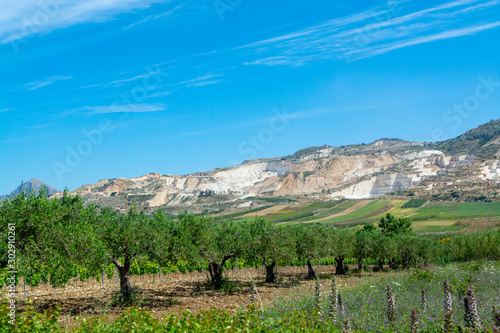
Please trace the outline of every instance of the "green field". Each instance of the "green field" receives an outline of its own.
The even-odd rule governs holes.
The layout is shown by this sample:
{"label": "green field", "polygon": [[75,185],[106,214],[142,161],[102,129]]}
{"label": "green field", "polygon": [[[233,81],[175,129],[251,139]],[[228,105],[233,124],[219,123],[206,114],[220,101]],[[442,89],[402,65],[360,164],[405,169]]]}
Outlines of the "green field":
{"label": "green field", "polygon": [[373,220],[373,214],[379,213],[382,210],[389,205],[391,201],[387,200],[374,200],[366,205],[346,215],[340,216],[330,219],[322,221],[324,223],[330,223],[350,221],[359,221],[368,219],[371,217]]}
{"label": "green field", "polygon": [[342,201],[333,201],[329,202],[317,202],[307,205],[299,204],[287,207],[279,211],[274,212],[265,217],[270,218],[275,222],[301,221],[310,220],[315,218],[320,215],[330,211],[337,206],[342,205]]}
{"label": "green field", "polygon": [[466,203],[460,203],[458,207],[443,214],[443,217],[453,217],[476,216],[481,216],[490,215],[490,209],[492,216],[500,216],[500,202],[468,202]]}
{"label": "green field", "polygon": [[[419,232],[439,232],[464,230],[476,219],[481,218],[486,219],[490,217],[490,213],[493,218],[500,217],[500,202],[454,202],[413,200],[372,200],[367,204],[345,215],[328,218],[353,207],[361,202],[360,200],[352,200],[328,202],[319,202],[308,204],[304,203],[287,206],[264,217],[272,220],[277,223],[284,223],[288,224],[314,222],[329,224],[350,225],[355,226],[366,222],[375,223],[388,213],[398,217],[407,217],[414,221],[414,231]],[[497,222],[493,221],[490,226],[495,227]]]}
{"label": "green field", "polygon": [[[363,202],[362,200],[340,200],[324,202],[294,202],[280,206],[277,210],[263,214],[255,214],[277,223],[287,224],[308,223],[338,224],[345,226],[358,226],[364,223],[376,223],[388,213],[400,218],[405,217],[409,218],[414,222],[413,227],[416,232],[438,232],[466,230],[468,226],[474,225],[474,221],[478,219],[488,220],[491,214],[492,220],[489,227],[496,227],[499,222],[500,214],[500,202],[461,202],[429,201],[422,199],[413,199],[411,200],[372,200],[355,210],[340,216],[335,216]],[[264,206],[235,213],[218,216],[217,219],[222,218],[240,220],[249,218],[252,212],[256,213],[273,205]],[[480,228],[488,228],[483,224]]]}

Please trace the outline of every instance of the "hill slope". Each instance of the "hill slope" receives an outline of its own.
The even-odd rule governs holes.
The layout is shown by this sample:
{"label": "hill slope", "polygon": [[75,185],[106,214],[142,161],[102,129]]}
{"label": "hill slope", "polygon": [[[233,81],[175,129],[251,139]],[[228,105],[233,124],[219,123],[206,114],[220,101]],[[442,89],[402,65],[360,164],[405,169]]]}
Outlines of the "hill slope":
{"label": "hill slope", "polygon": [[466,154],[472,154],[484,159],[494,159],[496,154],[497,157],[500,146],[500,119],[498,120],[492,120],[491,122],[482,125],[477,128],[469,130],[464,134],[452,139],[434,144],[433,145],[434,149],[440,150],[449,155]]}
{"label": "hill slope", "polygon": [[172,212],[189,209],[195,212],[209,212],[237,208],[249,208],[278,201],[283,197],[295,199],[301,198],[327,200],[338,198],[357,199],[377,198],[389,195],[429,197],[439,195],[443,199],[470,200],[488,200],[500,196],[500,165],[498,157],[500,146],[500,120],[496,120],[472,130],[452,140],[430,144],[403,141],[399,139],[381,139],[369,144],[334,147],[328,145],[303,149],[292,155],[278,158],[257,159],[244,162],[240,165],[187,175],[163,175],[156,173],[130,179],[102,179],[97,184],[83,186],[73,193],[81,193],[86,200],[126,210],[131,203],[141,209],[152,210],[159,208]]}
{"label": "hill slope", "polygon": [[32,190],[33,192],[34,190],[37,194],[42,187],[42,186],[46,186],[48,190],[48,196],[52,196],[53,194],[61,192],[60,190],[54,188],[49,185],[48,185],[42,181],[35,178],[33,178],[25,182],[24,182],[8,195],[4,195],[0,196],[0,199],[4,199],[6,197],[13,196],[17,196],[23,189],[24,187],[30,194]]}

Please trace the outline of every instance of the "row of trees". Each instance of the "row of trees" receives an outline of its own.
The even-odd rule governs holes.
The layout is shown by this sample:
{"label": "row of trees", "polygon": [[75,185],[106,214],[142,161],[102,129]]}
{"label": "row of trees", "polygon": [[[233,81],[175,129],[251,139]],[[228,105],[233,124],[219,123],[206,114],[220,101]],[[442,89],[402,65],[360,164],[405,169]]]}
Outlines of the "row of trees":
{"label": "row of trees", "polygon": [[[451,242],[415,236],[411,231],[411,221],[387,215],[377,226],[367,225],[357,231],[316,224],[306,224],[287,227],[276,225],[262,218],[240,222],[225,221],[186,213],[175,217],[167,216],[160,209],[153,215],[142,214],[133,208],[126,214],[107,208],[85,205],[80,197],[72,196],[65,192],[62,198],[49,200],[43,189],[38,195],[23,193],[11,200],[5,200],[0,203],[0,231],[2,239],[0,246],[0,269],[7,266],[7,223],[15,223],[17,256],[23,266],[29,267],[31,274],[43,273],[52,284],[61,285],[80,274],[83,266],[89,276],[99,276],[105,263],[113,262],[119,272],[121,293],[124,300],[130,299],[132,292],[129,278],[131,265],[136,258],[143,257],[164,267],[182,261],[197,265],[201,262],[206,263],[212,288],[222,287],[224,267],[228,260],[243,258],[246,262],[256,266],[265,265],[267,283],[276,280],[276,267],[298,259],[307,263],[309,277],[316,277],[311,261],[327,257],[334,257],[336,262],[336,274],[346,274],[345,259],[357,258],[360,270],[364,259],[377,260],[381,269],[387,260],[392,268],[398,265],[406,267],[420,259],[425,264],[429,259],[451,255]],[[489,239],[490,257],[499,255],[500,236]]]}

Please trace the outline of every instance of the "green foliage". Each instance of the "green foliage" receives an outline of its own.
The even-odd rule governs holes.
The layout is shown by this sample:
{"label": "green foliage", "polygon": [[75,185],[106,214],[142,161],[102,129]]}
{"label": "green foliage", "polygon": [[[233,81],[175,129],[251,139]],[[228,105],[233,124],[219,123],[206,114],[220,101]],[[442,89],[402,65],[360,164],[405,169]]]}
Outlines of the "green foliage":
{"label": "green foliage", "polygon": [[416,269],[411,272],[410,276],[410,280],[413,281],[420,281],[430,283],[435,278],[435,274],[432,271],[428,270]]}
{"label": "green foliage", "polygon": [[412,223],[410,219],[406,218],[396,218],[392,215],[388,213],[386,216],[381,219],[378,225],[384,235],[391,237],[395,235],[407,234],[411,233],[411,227]]}
{"label": "green foliage", "polygon": [[401,206],[401,208],[418,208],[425,204],[427,201],[427,199],[414,199],[410,200]]}
{"label": "green foliage", "polygon": [[493,145],[485,146],[488,142],[497,137],[500,136],[500,120],[492,120],[491,122],[482,125],[474,129],[468,131],[464,134],[449,140],[436,143],[430,145],[433,149],[437,149],[449,155],[468,154],[473,154],[482,158],[495,159],[495,155],[499,149]]}
{"label": "green foliage", "polygon": [[12,320],[9,316],[10,310],[8,307],[8,300],[4,299],[0,305],[0,333],[7,332],[17,332],[21,333],[36,332],[44,333],[57,332],[63,332],[62,328],[58,325],[57,320],[59,316],[58,308],[46,310],[41,314],[36,312],[32,302],[28,301],[26,304],[26,308],[22,314],[16,313],[15,319],[13,320],[14,324],[12,324]]}

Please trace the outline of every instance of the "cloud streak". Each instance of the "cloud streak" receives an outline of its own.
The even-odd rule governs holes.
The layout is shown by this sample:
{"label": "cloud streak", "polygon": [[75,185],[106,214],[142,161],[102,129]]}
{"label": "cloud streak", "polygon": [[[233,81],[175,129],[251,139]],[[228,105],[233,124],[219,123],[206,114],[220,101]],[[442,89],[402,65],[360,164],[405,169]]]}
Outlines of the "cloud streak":
{"label": "cloud streak", "polygon": [[431,7],[410,11],[405,6],[407,2],[390,2],[386,5],[348,16],[326,21],[302,30],[251,43],[234,49],[243,51],[246,58],[244,65],[287,66],[300,66],[310,62],[326,60],[356,60],[378,55],[399,49],[425,43],[479,33],[488,30],[498,28],[498,16],[492,15],[500,6],[500,0],[481,1],[477,0],[457,0],[436,5]]}
{"label": "cloud streak", "polygon": [[165,0],[87,0],[74,1],[60,0],[49,1],[27,0],[20,1],[16,0],[2,0],[2,10],[0,14],[0,43],[8,43],[27,38],[34,35],[83,23],[91,23],[107,21],[117,15],[135,10],[145,9],[156,3],[169,2]]}
{"label": "cloud streak", "polygon": [[63,115],[75,114],[86,115],[102,114],[123,113],[143,113],[163,111],[169,107],[163,104],[126,104],[124,105],[96,106],[87,106],[83,107],[64,113]]}
{"label": "cloud streak", "polygon": [[45,80],[37,81],[29,83],[23,86],[24,89],[29,90],[35,90],[52,84],[59,81],[69,80],[73,78],[72,76],[52,76]]}
{"label": "cloud streak", "polygon": [[223,79],[219,79],[225,75],[219,74],[206,74],[208,75],[201,76],[194,79],[183,81],[178,84],[178,85],[182,85],[186,87],[196,87],[210,85],[219,83],[225,80]]}

